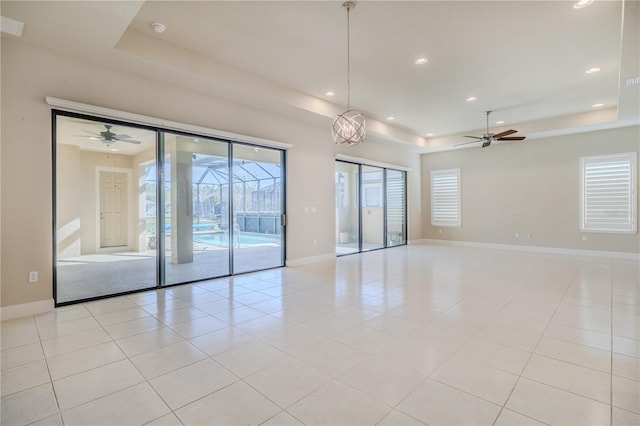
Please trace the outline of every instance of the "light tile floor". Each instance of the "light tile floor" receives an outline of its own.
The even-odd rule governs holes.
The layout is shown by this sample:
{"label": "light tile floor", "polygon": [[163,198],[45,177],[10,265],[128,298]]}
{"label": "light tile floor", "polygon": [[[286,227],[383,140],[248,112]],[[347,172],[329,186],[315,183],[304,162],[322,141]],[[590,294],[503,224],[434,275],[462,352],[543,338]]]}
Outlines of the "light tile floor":
{"label": "light tile floor", "polygon": [[232,425],[236,424],[383,425],[523,425],[527,424],[640,425],[640,345],[639,262],[437,246],[413,245],[339,258],[334,262],[266,271],[61,308],[46,314],[1,323],[1,424],[6,425],[134,425]]}

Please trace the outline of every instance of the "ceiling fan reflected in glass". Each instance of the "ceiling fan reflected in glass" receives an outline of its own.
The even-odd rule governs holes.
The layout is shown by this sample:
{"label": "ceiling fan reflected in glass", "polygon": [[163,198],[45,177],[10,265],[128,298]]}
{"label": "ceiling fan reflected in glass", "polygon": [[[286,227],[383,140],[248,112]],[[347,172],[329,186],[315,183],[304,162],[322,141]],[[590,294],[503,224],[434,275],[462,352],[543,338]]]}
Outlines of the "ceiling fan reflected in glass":
{"label": "ceiling fan reflected in glass", "polygon": [[496,134],[490,133],[489,128],[489,116],[492,111],[486,111],[486,133],[481,136],[464,136],[468,138],[478,139],[475,141],[471,141],[458,144],[454,146],[464,145],[477,142],[482,142],[482,148],[490,146],[492,142],[497,141],[520,141],[525,139],[525,136],[508,136],[518,132],[515,129],[507,130]]}
{"label": "ceiling fan reflected in glass", "polygon": [[92,131],[82,130],[92,136],[82,135],[76,135],[79,137],[84,137],[95,140],[100,140],[104,145],[110,146],[117,142],[122,142],[134,144],[139,144],[142,142],[131,138],[133,137],[126,134],[116,134],[115,132],[111,131],[112,125],[104,124],[105,130],[97,133]]}

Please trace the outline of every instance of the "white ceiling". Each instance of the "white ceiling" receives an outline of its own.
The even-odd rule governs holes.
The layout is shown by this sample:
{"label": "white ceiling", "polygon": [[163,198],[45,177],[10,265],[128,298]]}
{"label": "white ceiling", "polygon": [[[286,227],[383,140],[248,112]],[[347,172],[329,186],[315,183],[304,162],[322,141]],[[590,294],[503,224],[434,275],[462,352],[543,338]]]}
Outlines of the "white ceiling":
{"label": "white ceiling", "polygon": [[[351,104],[367,113],[370,132],[381,139],[404,143],[428,151],[464,141],[460,134],[483,134],[486,110],[492,110],[491,130],[514,128],[529,137],[638,123],[637,86],[626,87],[626,79],[638,76],[638,25],[640,13],[638,2],[627,2],[627,25],[622,28],[624,2],[597,0],[589,7],[575,10],[572,1],[359,1],[351,14]],[[330,126],[332,116],[346,106],[346,12],[339,1],[238,1],[20,2],[2,1],[2,14],[26,23],[22,41],[161,80],[322,125]],[[162,22],[168,29],[162,34],[153,33],[152,22]],[[413,64],[417,57],[429,58],[427,65]],[[602,69],[598,74],[585,74],[593,66]],[[329,89],[337,94],[333,99],[324,95]],[[465,102],[469,96],[478,97],[476,102]],[[633,107],[618,108],[623,101]],[[500,119],[505,125],[494,125]]]}
{"label": "white ceiling", "polygon": [[99,139],[99,133],[105,131],[105,123],[90,121],[74,117],[58,116],[56,123],[56,143],[76,146],[82,151],[111,152],[123,155],[135,155],[146,150],[155,148],[156,142],[156,136],[155,132],[135,127],[116,125],[112,125],[110,131],[118,135],[127,135],[131,139],[139,141],[140,144],[127,143],[119,141],[114,143],[107,143]]}

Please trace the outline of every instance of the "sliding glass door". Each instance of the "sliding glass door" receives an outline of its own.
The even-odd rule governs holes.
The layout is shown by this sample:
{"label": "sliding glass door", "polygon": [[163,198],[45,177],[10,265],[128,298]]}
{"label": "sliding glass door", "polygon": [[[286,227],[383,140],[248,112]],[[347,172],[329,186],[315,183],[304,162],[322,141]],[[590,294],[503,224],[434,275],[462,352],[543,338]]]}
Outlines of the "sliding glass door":
{"label": "sliding glass door", "polygon": [[386,169],[386,221],[387,247],[406,244],[406,173],[401,171]]}
{"label": "sliding glass door", "polygon": [[384,169],[377,167],[362,165],[361,193],[362,207],[361,211],[362,219],[362,251],[384,248],[384,213],[385,203],[384,180]]}
{"label": "sliding glass door", "polygon": [[147,175],[156,173],[156,132],[119,123],[89,120],[78,117],[57,115],[55,119],[54,215],[56,300],[57,304],[155,287],[157,266],[155,243],[151,238],[153,224],[148,222],[148,216],[154,217],[157,203],[155,187],[147,184]]}
{"label": "sliding glass door", "polygon": [[283,250],[284,242],[283,223],[284,201],[282,188],[283,152],[278,150],[244,145],[234,144],[232,168],[233,178],[233,213],[232,217],[233,267],[235,273],[283,266]]}
{"label": "sliding glass door", "polygon": [[230,271],[230,239],[228,194],[229,186],[228,143],[204,138],[164,133],[164,161],[163,165],[164,187],[164,210],[161,215],[164,234],[163,258],[164,262],[164,285],[169,285],[229,275]]}
{"label": "sliding glass door", "polygon": [[337,256],[406,244],[406,172],[374,166],[340,161],[335,162],[336,225],[336,252]]}
{"label": "sliding glass door", "polygon": [[360,186],[359,182],[360,168],[358,164],[349,163],[337,161],[335,168],[336,214],[336,251],[338,255],[356,253],[360,251],[360,201],[359,190]]}
{"label": "sliding glass door", "polygon": [[285,151],[204,137],[175,133],[72,114],[55,112],[54,117],[54,215],[55,259],[54,290],[56,304],[62,304],[276,267],[284,266]]}

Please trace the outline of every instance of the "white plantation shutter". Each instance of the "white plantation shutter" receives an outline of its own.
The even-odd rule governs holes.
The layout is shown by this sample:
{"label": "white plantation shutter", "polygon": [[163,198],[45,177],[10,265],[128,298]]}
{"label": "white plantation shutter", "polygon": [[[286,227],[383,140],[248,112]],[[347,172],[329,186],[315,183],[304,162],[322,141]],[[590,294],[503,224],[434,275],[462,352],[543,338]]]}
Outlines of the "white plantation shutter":
{"label": "white plantation shutter", "polygon": [[449,170],[443,170],[431,171],[431,222],[432,226],[461,227],[461,206],[460,183],[460,169],[451,169]]}
{"label": "white plantation shutter", "polygon": [[405,193],[405,188],[406,172],[387,169],[386,194],[387,222],[387,232],[394,232],[393,238],[389,238],[388,245],[404,244],[406,236],[405,231],[406,206]]}
{"label": "white plantation shutter", "polygon": [[636,194],[636,169],[637,153],[627,153],[601,156],[581,157],[581,231],[608,232],[635,233],[637,229]]}

